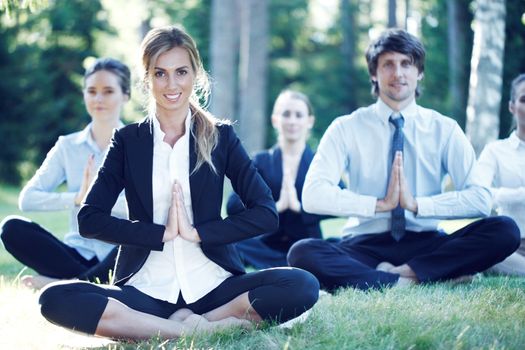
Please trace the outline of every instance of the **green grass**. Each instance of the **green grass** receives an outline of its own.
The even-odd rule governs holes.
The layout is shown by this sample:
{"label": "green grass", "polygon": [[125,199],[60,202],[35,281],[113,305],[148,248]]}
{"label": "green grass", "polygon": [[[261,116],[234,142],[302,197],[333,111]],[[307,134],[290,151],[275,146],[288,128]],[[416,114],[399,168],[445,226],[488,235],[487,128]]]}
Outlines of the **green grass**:
{"label": "green grass", "polygon": [[[137,343],[111,342],[97,338],[78,335],[50,324],[39,315],[37,303],[38,294],[11,283],[0,283],[0,326],[6,337],[1,339],[13,348],[30,348],[47,349],[89,347],[100,349],[290,349],[491,349],[525,349],[525,283],[524,279],[491,277],[477,279],[473,283],[457,286],[446,283],[366,292],[350,289],[342,289],[333,296],[324,296],[314,307],[312,312],[305,322],[294,325],[291,329],[265,326],[258,330],[246,331],[235,329],[212,335],[203,335],[172,340],[153,339]],[[27,329],[31,330],[32,337],[27,336]]]}
{"label": "green grass", "polygon": [[[59,237],[62,237],[69,230],[69,212],[65,211],[57,212],[34,212],[22,213],[18,208],[17,202],[20,189],[4,185],[0,185],[0,220],[3,220],[6,216],[13,215],[21,215],[30,219],[42,226]],[[9,255],[0,243],[0,276],[6,276],[11,279],[18,274],[24,267]]]}
{"label": "green grass", "polygon": [[[38,294],[19,285],[15,278],[22,268],[2,249],[0,253],[0,330],[0,348],[41,349],[76,348],[109,349],[315,349],[512,349],[525,349],[525,280],[520,278],[478,277],[473,283],[455,286],[447,283],[364,292],[351,289],[341,289],[335,295],[322,297],[304,323],[299,323],[288,329],[266,326],[254,331],[230,330],[212,335],[203,335],[168,341],[157,339],[138,343],[116,342],[80,335],[54,326],[41,317],[38,308]],[[55,232],[64,233],[67,229],[67,213],[40,213],[28,216]],[[16,214],[17,189],[1,187],[0,192],[0,215]],[[334,219],[323,222],[323,230],[331,236],[338,235],[344,220]],[[443,227],[450,231],[470,221],[443,222]]]}

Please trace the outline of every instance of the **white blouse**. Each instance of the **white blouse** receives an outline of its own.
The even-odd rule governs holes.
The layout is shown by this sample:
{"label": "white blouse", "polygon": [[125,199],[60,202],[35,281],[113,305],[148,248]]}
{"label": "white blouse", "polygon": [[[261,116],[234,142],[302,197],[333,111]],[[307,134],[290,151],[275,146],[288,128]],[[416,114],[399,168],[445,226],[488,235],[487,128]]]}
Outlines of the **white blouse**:
{"label": "white blouse", "polygon": [[[180,291],[186,303],[192,303],[200,299],[232,275],[205,256],[199,243],[190,242],[178,236],[173,240],[165,243],[162,251],[151,251],[146,261],[140,270],[126,283],[155,298],[173,303],[177,302]],[[193,225],[193,215],[189,177],[190,169],[189,156],[191,124],[191,113],[189,110],[185,122],[185,133],[172,147],[163,141],[165,134],[160,128],[160,124],[156,117],[153,117],[153,130],[154,146],[152,179],[154,224],[166,225],[172,198],[172,185],[176,179],[182,186],[184,201],[189,220]]]}
{"label": "white blouse", "polygon": [[514,219],[518,225],[521,233],[521,237],[525,239],[525,142],[519,139],[514,131],[507,139],[500,140],[492,142],[486,145],[481,154],[478,161],[479,170],[478,174],[482,179],[485,185],[491,187],[495,207],[499,215],[506,215]]}

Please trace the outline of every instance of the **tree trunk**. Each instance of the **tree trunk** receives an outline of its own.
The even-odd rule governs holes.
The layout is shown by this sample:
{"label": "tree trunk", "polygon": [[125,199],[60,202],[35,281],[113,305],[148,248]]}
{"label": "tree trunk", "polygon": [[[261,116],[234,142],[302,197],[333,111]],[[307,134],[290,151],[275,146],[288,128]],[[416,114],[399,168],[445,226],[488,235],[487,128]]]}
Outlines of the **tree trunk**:
{"label": "tree trunk", "polygon": [[220,118],[227,118],[234,121],[237,117],[236,113],[237,71],[237,63],[239,48],[239,13],[236,0],[213,0],[211,11],[210,56],[210,67],[212,79],[212,94],[210,106],[210,111],[216,116]]}
{"label": "tree trunk", "polygon": [[404,26],[405,30],[406,30],[410,29],[408,27],[409,23],[408,25],[409,18],[411,17],[411,11],[410,0],[405,0],[405,15]]}
{"label": "tree trunk", "polygon": [[340,5],[340,14],[343,39],[341,48],[343,75],[343,89],[346,93],[344,107],[346,111],[352,111],[357,108],[357,104],[355,91],[357,90],[355,81],[356,77],[354,59],[356,52],[356,44],[357,28],[355,16],[357,5],[355,0],[341,0]]}
{"label": "tree trunk", "polygon": [[266,96],[268,61],[268,0],[240,0],[241,8],[241,25],[242,29],[240,43],[241,48],[240,57],[239,97],[240,95],[239,135],[245,147],[249,153],[261,150],[265,147],[267,118],[266,111]]}
{"label": "tree trunk", "polygon": [[457,120],[461,127],[464,128],[466,120],[467,94],[467,81],[468,73],[464,64],[465,56],[466,33],[470,24],[467,20],[465,12],[467,10],[464,5],[459,4],[457,0],[447,0],[448,33],[449,89],[449,96],[451,103],[451,113],[454,119]]}
{"label": "tree trunk", "polygon": [[388,26],[389,28],[393,28],[397,27],[396,10],[397,6],[396,5],[396,0],[388,0]]}
{"label": "tree trunk", "polygon": [[478,155],[486,143],[497,138],[499,130],[499,114],[501,97],[503,58],[505,38],[505,0],[477,0],[475,14],[474,43],[472,56],[468,106],[467,111],[467,133]]}

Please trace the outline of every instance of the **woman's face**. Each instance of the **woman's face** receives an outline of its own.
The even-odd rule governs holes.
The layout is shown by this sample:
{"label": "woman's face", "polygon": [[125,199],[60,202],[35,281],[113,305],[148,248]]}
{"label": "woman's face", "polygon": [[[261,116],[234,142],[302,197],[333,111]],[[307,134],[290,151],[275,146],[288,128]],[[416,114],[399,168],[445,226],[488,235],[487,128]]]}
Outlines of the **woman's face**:
{"label": "woman's face", "polygon": [[195,78],[195,73],[192,68],[190,57],[186,49],[179,47],[175,47],[159,56],[151,72],[150,81],[150,89],[155,100],[157,113],[161,115],[169,112],[182,111],[186,112],[189,107],[189,103]]}
{"label": "woman's face", "polygon": [[515,119],[518,130],[525,133],[525,82],[522,82],[517,86],[516,91],[516,95],[514,101],[509,102],[509,110],[513,115]]}
{"label": "woman's face", "polygon": [[124,94],[120,85],[118,76],[111,72],[104,70],[100,70],[89,76],[85,81],[85,86],[83,96],[87,111],[93,120],[104,121],[111,121],[118,120],[120,117],[122,107],[129,99],[128,95]]}
{"label": "woman's face", "polygon": [[272,117],[272,125],[277,131],[280,138],[287,142],[306,142],[309,130],[313,127],[314,121],[314,117],[309,115],[307,104],[303,101],[292,96],[284,95],[279,97],[275,103],[274,110]]}

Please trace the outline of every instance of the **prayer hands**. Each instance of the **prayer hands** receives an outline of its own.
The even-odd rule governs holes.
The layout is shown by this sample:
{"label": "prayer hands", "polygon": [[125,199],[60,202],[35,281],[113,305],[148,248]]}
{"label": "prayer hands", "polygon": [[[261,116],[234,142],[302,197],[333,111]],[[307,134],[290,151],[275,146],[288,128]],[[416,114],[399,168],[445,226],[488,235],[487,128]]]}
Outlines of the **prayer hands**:
{"label": "prayer hands", "polygon": [[80,205],[84,199],[93,180],[97,171],[95,167],[94,160],[94,156],[92,153],[88,158],[83,173],[82,183],[78,192],[74,199],[74,202],[76,206]]}
{"label": "prayer hands", "polygon": [[417,213],[417,202],[411,193],[404,174],[402,152],[397,151],[392,166],[389,184],[387,190],[387,196],[383,199],[378,199],[376,205],[376,212],[383,212],[390,211],[398,206],[398,204],[404,209]]}
{"label": "prayer hands", "polygon": [[172,188],[172,203],[168,214],[168,218],[164,234],[163,243],[174,239],[179,235],[184,239],[191,242],[200,242],[200,238],[197,231],[190,223],[184,203],[182,187],[177,181],[175,181]]}
{"label": "prayer hands", "polygon": [[276,207],[278,212],[282,212],[289,209],[295,212],[301,212],[301,204],[298,198],[297,192],[295,186],[295,180],[289,172],[285,172],[283,178],[279,200],[276,203]]}

